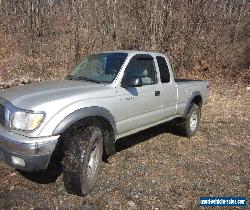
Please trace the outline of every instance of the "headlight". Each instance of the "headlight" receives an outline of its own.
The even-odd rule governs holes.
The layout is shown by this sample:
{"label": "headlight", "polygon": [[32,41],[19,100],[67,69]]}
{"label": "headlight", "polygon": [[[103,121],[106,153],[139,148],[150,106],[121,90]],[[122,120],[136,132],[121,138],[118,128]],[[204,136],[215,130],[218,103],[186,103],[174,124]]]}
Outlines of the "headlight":
{"label": "headlight", "polygon": [[40,123],[41,124],[45,117],[43,113],[33,113],[21,111],[17,111],[11,114],[11,116],[10,127],[15,129],[31,131],[34,130],[39,127]]}

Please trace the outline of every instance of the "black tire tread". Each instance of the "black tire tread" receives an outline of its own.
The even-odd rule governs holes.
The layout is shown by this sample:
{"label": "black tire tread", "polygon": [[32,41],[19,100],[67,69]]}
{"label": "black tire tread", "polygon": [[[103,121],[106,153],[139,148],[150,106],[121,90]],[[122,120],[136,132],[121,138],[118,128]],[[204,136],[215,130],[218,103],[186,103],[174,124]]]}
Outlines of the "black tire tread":
{"label": "black tire tread", "polygon": [[[188,138],[189,138],[195,135],[196,132],[199,127],[200,121],[200,107],[196,104],[191,104],[188,111],[186,113],[184,117],[182,119],[181,117],[180,126],[180,130],[183,135]],[[190,114],[191,114],[193,109],[197,109],[197,110],[199,114],[198,121],[198,125],[196,129],[192,132],[190,129],[189,121],[190,119]]]}
{"label": "black tire tread", "polygon": [[91,191],[92,187],[89,187],[86,182],[86,177],[83,178],[82,171],[84,170],[83,168],[82,151],[86,151],[86,158],[89,154],[88,153],[90,141],[92,134],[97,131],[101,133],[101,129],[93,125],[91,125],[84,128],[77,126],[73,127],[66,136],[70,137],[70,141],[66,141],[65,149],[64,153],[63,166],[63,177],[65,189],[69,192],[76,195],[83,196],[87,194]]}

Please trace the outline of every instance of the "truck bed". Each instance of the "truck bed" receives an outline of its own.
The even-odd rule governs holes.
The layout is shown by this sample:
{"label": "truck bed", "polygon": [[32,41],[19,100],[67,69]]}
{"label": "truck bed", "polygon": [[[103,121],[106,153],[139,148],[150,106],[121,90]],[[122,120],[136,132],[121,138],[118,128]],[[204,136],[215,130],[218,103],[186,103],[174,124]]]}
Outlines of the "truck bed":
{"label": "truck bed", "polygon": [[192,98],[191,95],[194,94],[198,93],[202,98],[202,103],[205,104],[207,103],[208,99],[208,89],[209,85],[208,81],[204,80],[199,80],[181,79],[175,79],[175,83],[176,83],[178,89],[177,108],[177,113],[179,114],[183,114],[186,104],[189,103],[189,98]]}
{"label": "truck bed", "polygon": [[175,81],[176,83],[181,82],[189,82],[200,81],[204,81],[202,80],[194,80],[188,79],[179,78],[175,79]]}

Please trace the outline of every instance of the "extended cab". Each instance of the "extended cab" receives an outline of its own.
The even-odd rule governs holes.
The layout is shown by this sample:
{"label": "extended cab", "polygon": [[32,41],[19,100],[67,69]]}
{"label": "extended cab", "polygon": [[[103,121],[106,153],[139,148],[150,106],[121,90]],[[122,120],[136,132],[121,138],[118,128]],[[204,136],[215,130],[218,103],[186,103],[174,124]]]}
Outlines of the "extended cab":
{"label": "extended cab", "polygon": [[115,151],[115,141],[121,138],[176,118],[181,118],[180,129],[187,137],[193,136],[199,127],[202,105],[208,102],[208,81],[175,80],[168,58],[164,55],[159,53],[138,51],[113,51],[90,55],[83,59],[77,67],[62,81],[50,81],[25,85],[7,89],[0,92],[0,158],[13,167],[25,171],[36,171],[46,169],[56,150],[61,152],[63,159],[63,173],[65,188],[70,192],[80,195],[86,195],[93,187],[96,182],[102,159],[103,152],[111,156]]}

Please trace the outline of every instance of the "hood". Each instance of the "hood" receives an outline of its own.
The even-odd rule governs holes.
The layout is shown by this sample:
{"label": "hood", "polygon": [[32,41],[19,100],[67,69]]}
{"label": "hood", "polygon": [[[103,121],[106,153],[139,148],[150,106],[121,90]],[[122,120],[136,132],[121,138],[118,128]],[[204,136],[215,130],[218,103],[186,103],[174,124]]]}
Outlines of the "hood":
{"label": "hood", "polygon": [[26,109],[31,109],[36,106],[38,106],[45,103],[62,99],[70,98],[70,97],[79,95],[79,100],[84,97],[90,97],[85,95],[92,95],[96,91],[102,91],[104,86],[103,84],[98,84],[90,82],[71,80],[61,80],[59,81],[50,81],[37,83],[33,83],[26,85],[13,87],[0,92],[0,96],[11,103],[15,106],[19,108]]}

